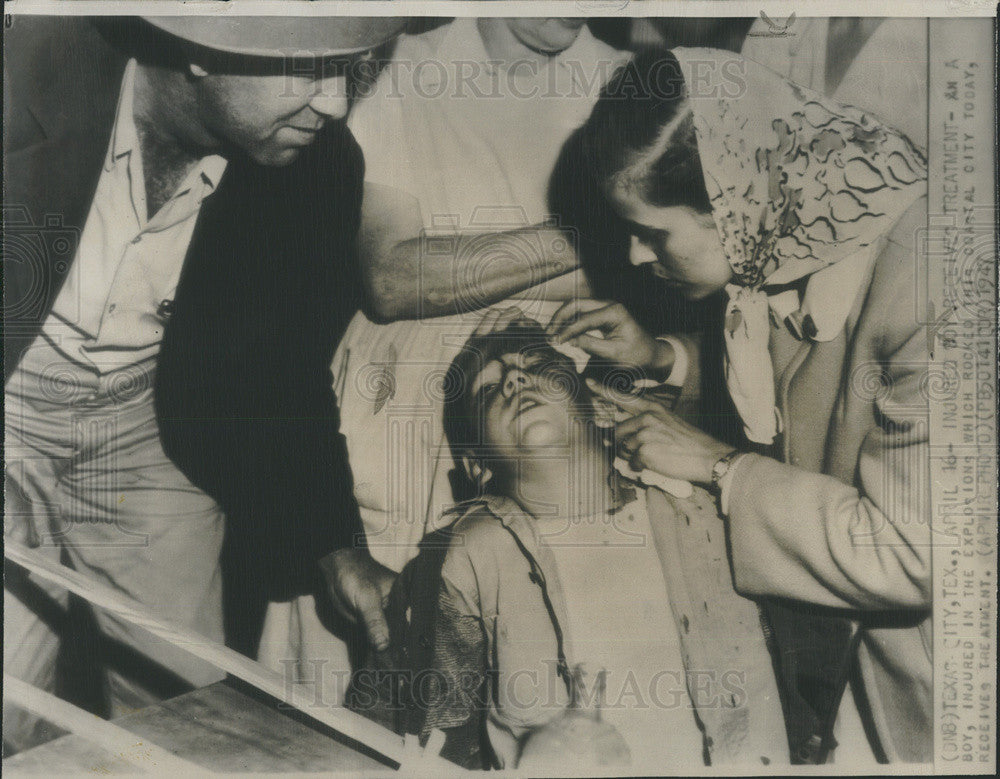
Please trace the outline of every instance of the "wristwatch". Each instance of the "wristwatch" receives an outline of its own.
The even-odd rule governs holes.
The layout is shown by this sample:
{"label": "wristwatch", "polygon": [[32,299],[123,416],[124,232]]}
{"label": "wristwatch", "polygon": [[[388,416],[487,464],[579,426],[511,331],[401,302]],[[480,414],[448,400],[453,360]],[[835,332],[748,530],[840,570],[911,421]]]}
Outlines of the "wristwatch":
{"label": "wristwatch", "polygon": [[740,451],[735,449],[722,457],[713,465],[711,473],[711,481],[710,485],[712,492],[719,494],[721,491],[720,483],[722,479],[729,471],[733,462],[741,453]]}

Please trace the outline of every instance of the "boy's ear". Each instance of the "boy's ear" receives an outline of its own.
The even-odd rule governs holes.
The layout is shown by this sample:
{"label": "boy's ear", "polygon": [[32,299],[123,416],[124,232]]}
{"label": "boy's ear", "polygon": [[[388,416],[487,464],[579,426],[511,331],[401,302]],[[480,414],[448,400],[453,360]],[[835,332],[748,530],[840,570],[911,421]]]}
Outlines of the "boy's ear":
{"label": "boy's ear", "polygon": [[492,472],[479,461],[468,454],[462,454],[461,459],[462,468],[471,482],[482,488],[492,479]]}

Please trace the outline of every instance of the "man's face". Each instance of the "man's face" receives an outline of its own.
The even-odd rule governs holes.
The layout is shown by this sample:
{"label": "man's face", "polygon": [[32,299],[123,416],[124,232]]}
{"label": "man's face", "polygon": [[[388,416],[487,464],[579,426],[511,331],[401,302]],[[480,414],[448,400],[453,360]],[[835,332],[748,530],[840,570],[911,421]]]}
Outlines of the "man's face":
{"label": "man's face", "polygon": [[496,452],[524,452],[548,446],[564,446],[570,444],[573,419],[580,414],[573,399],[579,377],[548,347],[501,355],[489,360],[475,378],[469,389],[469,395],[474,406],[473,412],[479,415],[483,423],[484,443]]}
{"label": "man's face", "polygon": [[576,41],[581,29],[586,22],[586,18],[512,18],[507,20],[508,27],[520,43],[532,50],[547,54],[556,54],[568,48]]}
{"label": "man's face", "polygon": [[294,162],[303,148],[311,144],[327,121],[342,119],[348,112],[347,78],[348,63],[343,60],[281,60],[275,57],[273,61],[256,63],[251,72],[210,72],[197,78],[196,96],[199,118],[206,131],[221,145],[239,148],[261,165],[282,166]]}

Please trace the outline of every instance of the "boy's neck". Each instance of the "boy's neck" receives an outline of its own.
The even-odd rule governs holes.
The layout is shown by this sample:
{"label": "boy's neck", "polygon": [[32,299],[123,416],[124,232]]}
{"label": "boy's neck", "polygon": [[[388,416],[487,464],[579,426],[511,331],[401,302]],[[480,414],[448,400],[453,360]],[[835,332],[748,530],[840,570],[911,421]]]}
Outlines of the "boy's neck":
{"label": "boy's neck", "polygon": [[616,477],[607,452],[602,449],[586,448],[578,456],[566,458],[558,457],[533,460],[529,467],[523,468],[512,488],[505,490],[510,498],[540,521],[550,518],[585,517],[604,514],[617,507],[618,496],[613,481]]}

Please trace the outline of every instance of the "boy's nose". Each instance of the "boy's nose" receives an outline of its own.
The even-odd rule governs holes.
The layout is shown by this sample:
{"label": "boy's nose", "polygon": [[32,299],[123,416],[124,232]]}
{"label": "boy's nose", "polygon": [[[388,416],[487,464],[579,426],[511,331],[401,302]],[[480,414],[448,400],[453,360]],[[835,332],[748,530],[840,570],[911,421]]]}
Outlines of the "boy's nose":
{"label": "boy's nose", "polygon": [[637,266],[650,263],[654,263],[658,261],[656,253],[645,243],[636,236],[632,235],[631,239],[629,259],[632,265]]}
{"label": "boy's nose", "polygon": [[509,398],[526,387],[529,381],[527,374],[518,368],[510,368],[506,373],[504,379],[503,387],[504,397]]}

